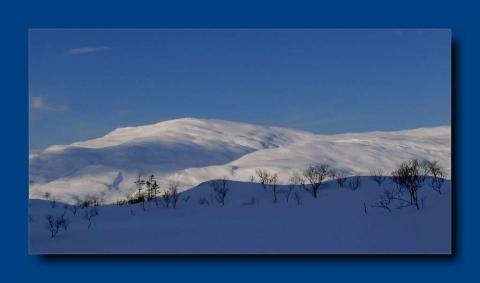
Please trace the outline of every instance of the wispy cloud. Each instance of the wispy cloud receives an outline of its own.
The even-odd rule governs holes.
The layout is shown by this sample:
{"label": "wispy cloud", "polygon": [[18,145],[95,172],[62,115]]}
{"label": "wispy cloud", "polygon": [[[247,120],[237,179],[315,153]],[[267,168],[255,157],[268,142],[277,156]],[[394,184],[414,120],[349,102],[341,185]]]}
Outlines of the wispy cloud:
{"label": "wispy cloud", "polygon": [[30,98],[30,108],[38,110],[48,112],[64,112],[69,110],[69,109],[68,105],[64,105],[47,103],[44,97],[42,96],[34,96]]}
{"label": "wispy cloud", "polygon": [[109,51],[113,48],[106,46],[99,46],[95,47],[82,47],[70,49],[66,52],[69,54],[74,55],[78,54],[95,53],[100,52]]}

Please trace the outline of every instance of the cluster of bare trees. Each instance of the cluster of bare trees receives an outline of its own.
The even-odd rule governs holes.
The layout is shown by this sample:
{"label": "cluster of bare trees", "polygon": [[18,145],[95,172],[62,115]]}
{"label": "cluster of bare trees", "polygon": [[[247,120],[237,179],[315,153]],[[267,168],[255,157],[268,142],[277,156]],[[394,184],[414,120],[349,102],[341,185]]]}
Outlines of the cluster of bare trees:
{"label": "cluster of bare trees", "polygon": [[431,176],[430,183],[432,188],[440,194],[442,194],[442,193],[441,189],[445,180],[446,174],[444,171],[443,167],[440,166],[437,161],[432,161],[434,162],[425,162],[425,167],[426,165]]}
{"label": "cluster of bare trees", "polygon": [[177,182],[173,182],[169,183],[166,189],[162,192],[158,183],[154,175],[152,174],[145,180],[139,175],[134,183],[136,186],[137,191],[133,196],[129,196],[127,200],[117,202],[118,205],[141,203],[144,211],[146,210],[145,206],[145,202],[154,200],[153,201],[158,208],[160,204],[167,208],[176,208],[181,194],[179,191],[180,184]]}
{"label": "cluster of bare trees", "polygon": [[[340,187],[344,187],[347,181],[347,175],[345,171],[335,169],[326,164],[312,164],[306,168],[300,173],[296,172],[289,178],[287,188],[281,191],[285,197],[285,201],[288,203],[292,196],[299,205],[300,203],[300,193],[295,189],[301,188],[310,193],[313,198],[317,198],[320,190],[324,181],[328,179],[335,180]],[[263,169],[257,169],[256,174],[258,181],[265,190],[271,189],[274,203],[278,202],[277,195],[277,190],[279,178],[277,173],[273,173]],[[360,185],[360,177],[356,176],[351,178],[348,187],[353,190],[357,190]],[[250,181],[255,180],[255,177],[251,176]]]}
{"label": "cluster of bare trees", "polygon": [[70,223],[69,219],[65,217],[65,212],[56,217],[49,215],[46,216],[47,223],[46,227],[47,229],[50,233],[51,234],[51,238],[55,238],[59,231],[62,229],[66,232],[68,228]]}
{"label": "cluster of bare trees", "polygon": [[[99,215],[99,211],[98,207],[103,202],[97,198],[89,197],[83,201],[77,200],[76,204],[70,205],[66,204],[62,207],[64,209],[62,213],[56,216],[50,214],[45,217],[46,221],[46,228],[50,233],[51,238],[55,238],[61,230],[67,231],[70,224],[70,219],[66,217],[67,213],[70,212],[74,218],[80,209],[85,211],[83,217],[88,223],[88,229],[90,229],[94,217]],[[52,208],[55,210],[56,206],[52,205]]]}
{"label": "cluster of bare trees", "polygon": [[326,178],[330,176],[331,171],[329,166],[325,164],[319,164],[315,165],[309,165],[303,172],[304,179],[308,182],[308,186],[306,182],[302,182],[302,183],[306,191],[308,191],[312,194],[313,198],[317,198],[319,190],[323,182]]}
{"label": "cluster of bare trees", "polygon": [[259,180],[259,182],[266,191],[269,187],[272,189],[273,197],[273,202],[275,203],[278,201],[277,196],[278,175],[277,173],[272,173],[264,169],[256,169],[256,174]]}
{"label": "cluster of bare trees", "polygon": [[[373,204],[372,207],[382,208],[390,212],[392,211],[392,205],[396,204],[398,209],[408,206],[414,206],[418,210],[422,208],[425,197],[421,198],[420,199],[419,192],[424,186],[427,179],[429,179],[431,188],[441,194],[441,189],[445,180],[446,175],[444,169],[439,165],[437,161],[425,161],[421,162],[415,159],[402,162],[391,174],[392,181],[396,187],[392,189],[384,189],[384,191],[379,197],[378,201]],[[372,174],[372,179],[380,186],[384,179],[385,181],[384,171],[375,171],[375,175]],[[405,193],[408,197],[404,197]]]}
{"label": "cluster of bare trees", "polygon": [[[387,177],[387,172],[382,169],[374,169],[370,171],[370,178],[381,188],[385,181],[391,178],[391,182],[394,186],[387,187],[383,186],[383,192],[370,207],[379,208],[392,212],[393,207],[400,208],[411,206],[421,209],[425,199],[418,194],[427,182],[432,189],[441,194],[446,174],[443,167],[436,161],[420,161],[413,159],[402,163]],[[265,191],[271,190],[273,202],[278,203],[278,194],[283,195],[286,203],[292,199],[300,206],[301,198],[300,189],[306,191],[314,198],[318,198],[322,185],[327,179],[335,180],[339,187],[346,187],[356,191],[361,185],[361,176],[353,176],[347,179],[347,173],[330,167],[325,164],[313,164],[304,169],[301,173],[296,172],[291,175],[285,188],[278,191],[279,174],[263,169],[256,169],[256,176],[251,176],[249,181],[254,182],[256,178]],[[157,207],[160,203],[166,208],[176,208],[180,199],[179,182],[171,182],[162,193],[154,175],[150,175],[145,181],[140,175],[135,182],[136,188],[136,193],[127,199],[116,203],[121,205],[128,204],[141,203],[145,211],[145,201],[154,200]],[[88,223],[88,230],[92,225],[92,220],[99,215],[99,206],[103,203],[100,199],[93,197],[88,197],[82,201],[78,200],[74,205],[64,205],[65,211],[56,217],[50,214],[46,216],[46,227],[50,234],[51,238],[55,238],[60,230],[67,231],[70,222],[66,215],[68,211],[75,217],[80,209],[84,211],[83,217]],[[224,178],[210,182],[212,193],[209,200],[204,197],[199,199],[200,205],[211,205],[215,201],[221,206],[225,206],[226,198],[230,190],[228,180]],[[45,193],[44,197],[49,200],[52,208],[56,207],[56,200],[49,193]],[[256,205],[256,200],[252,197],[249,202],[244,203],[244,205]],[[366,204],[364,202],[364,209],[367,214]]]}

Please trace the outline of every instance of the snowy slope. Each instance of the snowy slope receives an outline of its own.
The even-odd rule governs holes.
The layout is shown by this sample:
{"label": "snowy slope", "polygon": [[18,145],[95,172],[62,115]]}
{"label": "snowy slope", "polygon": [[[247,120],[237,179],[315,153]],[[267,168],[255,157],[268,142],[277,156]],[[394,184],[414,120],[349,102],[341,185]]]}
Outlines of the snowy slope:
{"label": "snowy slope", "polygon": [[312,163],[326,163],[353,174],[367,175],[371,169],[380,168],[390,171],[400,162],[412,158],[438,160],[450,175],[451,143],[449,126],[392,132],[376,132],[356,134],[328,135],[319,135],[297,130],[273,127],[267,127],[226,121],[185,118],[145,126],[122,128],[115,130],[101,138],[60,146],[54,146],[30,156],[30,198],[41,198],[47,191],[58,200],[72,203],[77,199],[83,199],[88,196],[98,196],[108,203],[123,199],[135,191],[133,182],[138,174],[147,175],[155,173],[163,189],[169,181],[180,181],[182,189],[188,189],[205,181],[225,177],[233,180],[246,181],[259,168],[265,168],[279,173],[281,182],[285,182],[294,171],[298,171]]}
{"label": "snowy slope", "polygon": [[[413,207],[397,209],[392,204],[392,212],[372,207],[384,189],[391,189],[393,185],[388,178],[380,187],[367,177],[363,177],[359,189],[354,191],[339,187],[336,182],[328,182],[322,185],[318,198],[314,199],[309,193],[299,188],[295,189],[300,197],[300,205],[291,197],[288,202],[282,193],[287,187],[279,186],[278,203],[273,203],[271,189],[264,190],[259,184],[243,182],[229,182],[225,206],[220,206],[212,197],[209,181],[182,193],[177,209],[156,206],[154,202],[146,203],[144,212],[141,204],[99,206],[99,215],[92,220],[92,227],[88,229],[88,223],[83,217],[85,210],[79,208],[74,216],[70,208],[57,203],[54,209],[47,200],[30,200],[30,253],[235,253],[349,253],[392,254],[402,253],[435,254],[449,254],[451,250],[451,183],[446,181],[440,195],[426,184],[419,192],[423,209],[417,210]],[[63,214],[71,221],[67,231],[61,230],[53,240],[45,227],[47,214],[55,216]],[[208,204],[199,204],[202,198],[207,200]]]}

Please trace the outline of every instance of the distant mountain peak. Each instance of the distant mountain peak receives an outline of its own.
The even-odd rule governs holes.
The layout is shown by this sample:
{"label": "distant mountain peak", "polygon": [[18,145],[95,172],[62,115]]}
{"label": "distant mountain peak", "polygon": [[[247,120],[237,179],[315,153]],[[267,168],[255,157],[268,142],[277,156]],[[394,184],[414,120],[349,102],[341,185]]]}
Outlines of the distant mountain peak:
{"label": "distant mountain peak", "polygon": [[[32,197],[39,197],[47,191],[66,201],[90,195],[101,195],[107,202],[122,199],[134,190],[133,181],[139,174],[147,175],[154,174],[158,177],[160,184],[165,187],[170,181],[179,181],[183,189],[192,187],[202,182],[223,177],[244,182],[255,174],[255,169],[262,168],[279,174],[281,182],[285,183],[293,172],[298,172],[311,163],[324,163],[352,174],[367,174],[371,169],[382,168],[389,172],[400,162],[413,158],[437,160],[450,172],[451,146],[451,130],[449,126],[389,132],[376,132],[330,135],[319,135],[298,130],[211,119],[181,118],[142,126],[118,128],[102,137],[94,139],[61,146],[53,146],[30,156],[30,193]],[[122,182],[114,184],[116,190],[109,189],[120,174]]]}

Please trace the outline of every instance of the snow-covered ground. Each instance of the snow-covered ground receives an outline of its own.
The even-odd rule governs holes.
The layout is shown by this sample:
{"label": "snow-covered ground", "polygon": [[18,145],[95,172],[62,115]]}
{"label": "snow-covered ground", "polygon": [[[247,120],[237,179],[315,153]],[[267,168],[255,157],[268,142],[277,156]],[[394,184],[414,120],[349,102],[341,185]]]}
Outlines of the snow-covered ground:
{"label": "snow-covered ground", "polygon": [[157,177],[162,190],[172,181],[180,182],[181,190],[186,190],[206,181],[225,177],[232,180],[248,181],[258,167],[279,173],[280,183],[286,184],[290,176],[313,163],[324,163],[353,175],[369,175],[372,169],[381,168],[390,173],[401,162],[414,158],[420,159],[436,160],[444,167],[449,179],[451,170],[451,130],[449,126],[390,132],[375,132],[354,134],[320,135],[292,129],[262,126],[217,120],[207,120],[184,118],[145,126],[120,128],[100,138],[64,146],[53,146],[43,151],[31,154],[29,170],[30,179],[29,198],[42,199],[46,192],[59,201],[73,203],[91,196],[100,198],[108,204],[125,198],[135,192],[134,181],[139,173],[145,176],[153,174]]}
{"label": "snow-covered ground", "polygon": [[[265,190],[260,184],[232,181],[228,183],[229,190],[223,207],[213,199],[210,181],[184,192],[181,196],[176,209],[155,206],[154,202],[146,203],[144,212],[142,204],[122,205],[104,205],[99,207],[99,215],[92,219],[92,227],[88,229],[88,223],[84,218],[85,209],[79,209],[74,217],[71,207],[58,203],[53,209],[49,201],[30,199],[30,253],[176,253],[323,253],[412,254],[447,254],[451,252],[451,182],[446,180],[440,195],[430,188],[427,182],[420,191],[421,210],[411,207],[397,209],[393,204],[391,214],[386,210],[372,207],[384,189],[392,189],[393,185],[389,178],[380,187],[368,177],[362,177],[360,187],[356,190],[340,186],[334,181],[324,182],[316,199],[303,189],[295,188],[300,198],[300,204],[291,196],[288,203],[283,193],[288,187],[280,186],[277,203],[273,203],[271,187]],[[46,214],[56,216],[63,213],[71,221],[67,231],[61,230],[54,239],[46,229]]]}

